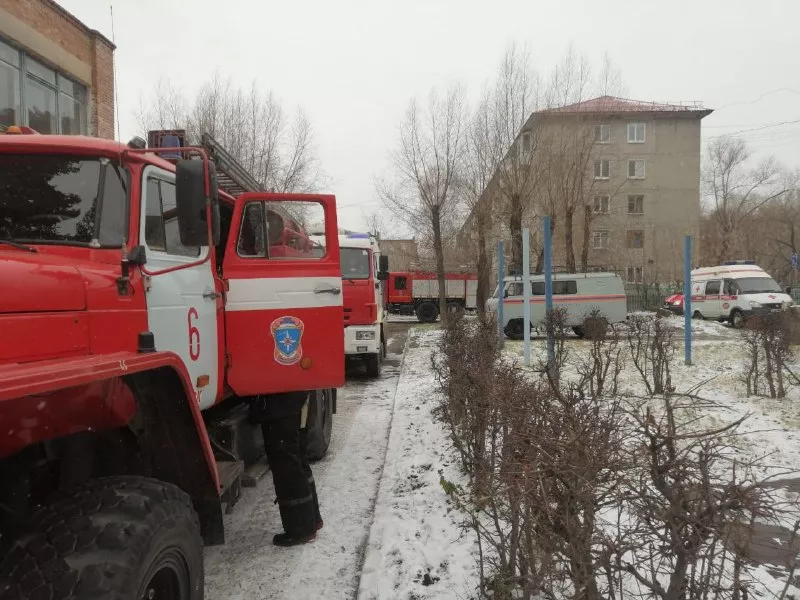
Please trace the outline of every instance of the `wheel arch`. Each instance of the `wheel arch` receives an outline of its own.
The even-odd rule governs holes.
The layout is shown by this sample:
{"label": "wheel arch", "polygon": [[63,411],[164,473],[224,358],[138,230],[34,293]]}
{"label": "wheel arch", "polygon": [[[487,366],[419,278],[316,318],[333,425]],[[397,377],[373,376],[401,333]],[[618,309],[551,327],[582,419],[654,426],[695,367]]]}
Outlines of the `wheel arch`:
{"label": "wheel arch", "polygon": [[[185,366],[178,356],[170,352],[143,353],[124,352],[111,354],[15,365],[0,369],[0,431],[17,433],[12,437],[7,435],[0,446],[0,462],[5,467],[14,462],[23,462],[29,450],[49,444],[65,445],[67,451],[97,452],[96,442],[109,432],[122,432],[127,438],[120,441],[126,452],[147,454],[141,468],[151,469],[156,477],[178,486],[191,496],[207,543],[222,543],[223,532],[216,464],[198,403]],[[51,491],[68,485],[61,475]],[[141,434],[134,433],[134,426],[140,428]],[[78,475],[85,477],[90,467]],[[129,448],[127,439],[134,442]]]}

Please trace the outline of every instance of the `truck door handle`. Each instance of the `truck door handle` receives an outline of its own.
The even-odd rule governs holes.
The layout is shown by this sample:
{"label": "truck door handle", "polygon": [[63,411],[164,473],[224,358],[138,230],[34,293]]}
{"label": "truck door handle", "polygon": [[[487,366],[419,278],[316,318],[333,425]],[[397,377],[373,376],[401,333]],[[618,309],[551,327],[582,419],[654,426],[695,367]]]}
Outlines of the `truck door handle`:
{"label": "truck door handle", "polygon": [[203,293],[203,298],[210,299],[215,299],[221,297],[221,294],[215,291],[207,291]]}
{"label": "truck door handle", "polygon": [[314,291],[315,294],[319,294],[328,293],[335,295],[339,295],[341,293],[341,289],[339,287],[335,287],[331,286],[326,288],[316,288]]}

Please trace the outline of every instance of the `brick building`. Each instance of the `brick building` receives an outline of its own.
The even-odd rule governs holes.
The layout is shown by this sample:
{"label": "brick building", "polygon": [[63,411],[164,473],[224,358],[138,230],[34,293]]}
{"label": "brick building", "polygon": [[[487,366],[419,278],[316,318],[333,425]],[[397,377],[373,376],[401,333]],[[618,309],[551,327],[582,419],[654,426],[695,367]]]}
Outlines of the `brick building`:
{"label": "brick building", "polygon": [[0,128],[15,124],[30,126],[41,133],[64,134],[84,134],[114,139],[113,43],[97,31],[89,28],[52,0],[0,0]]}

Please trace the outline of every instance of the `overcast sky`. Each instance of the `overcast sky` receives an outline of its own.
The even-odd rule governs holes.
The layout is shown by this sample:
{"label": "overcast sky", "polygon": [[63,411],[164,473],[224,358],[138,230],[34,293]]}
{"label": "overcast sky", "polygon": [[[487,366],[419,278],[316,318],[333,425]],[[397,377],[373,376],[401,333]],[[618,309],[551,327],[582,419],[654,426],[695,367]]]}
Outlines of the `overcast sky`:
{"label": "overcast sky", "polygon": [[[756,129],[739,133],[760,154],[773,154],[787,164],[800,167],[800,0],[707,0],[656,2],[645,0],[483,0],[285,0],[113,0],[121,139],[126,141],[136,132],[134,115],[143,94],[148,94],[161,76],[189,92],[217,70],[245,88],[254,80],[261,89],[274,91],[286,107],[303,106],[313,124],[319,155],[340,207],[340,224],[352,228],[362,227],[362,214],[381,207],[374,189],[374,178],[387,171],[388,154],[398,138],[398,124],[411,97],[425,97],[432,86],[445,87],[455,81],[463,83],[473,99],[487,79],[491,79],[509,42],[527,43],[536,67],[546,73],[571,44],[592,59],[607,52],[622,73],[631,99],[667,102],[698,100],[716,111],[703,121],[704,137]],[[106,0],[57,0],[82,21],[112,38],[109,4]]]}

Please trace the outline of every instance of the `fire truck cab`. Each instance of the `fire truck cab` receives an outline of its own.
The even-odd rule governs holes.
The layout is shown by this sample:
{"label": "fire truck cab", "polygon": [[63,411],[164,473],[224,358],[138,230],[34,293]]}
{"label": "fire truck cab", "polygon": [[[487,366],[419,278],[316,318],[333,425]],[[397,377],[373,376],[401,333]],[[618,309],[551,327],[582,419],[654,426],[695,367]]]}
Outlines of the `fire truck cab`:
{"label": "fire truck cab", "polygon": [[[210,137],[198,148],[187,148],[176,132],[161,132],[162,142],[150,148],[139,138],[127,145],[87,137],[38,135],[31,131],[13,130],[0,137],[0,447],[0,534],[4,550],[0,558],[0,598],[203,598],[203,544],[224,543],[222,510],[236,504],[243,486],[252,485],[263,472],[260,428],[252,408],[280,402],[290,393],[308,396],[308,454],[320,459],[328,449],[337,388],[344,384],[341,277],[334,196],[268,194]],[[319,256],[301,224],[308,218],[324,223],[325,252]]]}
{"label": "fire truck cab", "polygon": [[[372,234],[353,232],[340,228],[338,240],[340,252],[343,288],[344,351],[346,359],[362,360],[370,377],[379,377],[381,370],[381,364],[386,354],[386,336],[384,328],[386,313],[384,305],[384,287],[382,283],[388,276],[388,264],[387,257],[381,255],[377,241]],[[324,246],[324,236],[315,235],[311,238],[321,246]]]}

